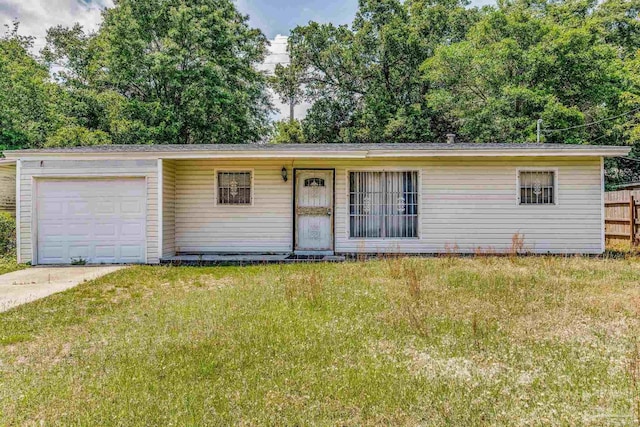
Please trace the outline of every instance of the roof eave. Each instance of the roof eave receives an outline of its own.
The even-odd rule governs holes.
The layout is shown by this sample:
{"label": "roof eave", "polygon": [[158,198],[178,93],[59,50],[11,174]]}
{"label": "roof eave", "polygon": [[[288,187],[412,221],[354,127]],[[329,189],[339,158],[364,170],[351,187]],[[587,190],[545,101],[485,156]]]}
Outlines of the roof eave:
{"label": "roof eave", "polygon": [[551,156],[556,157],[561,156],[582,157],[586,156],[603,157],[614,157],[627,156],[632,148],[628,147],[614,147],[608,146],[601,149],[580,149],[572,148],[548,150],[550,149],[512,149],[508,150],[500,149],[493,149],[453,150],[449,151],[439,150],[427,150],[398,152],[382,150],[370,152],[367,157],[463,157],[475,156],[492,157]]}
{"label": "roof eave", "polygon": [[183,152],[169,151],[124,152],[53,152],[31,151],[11,151],[5,152],[6,160],[52,158],[61,159],[69,158],[96,159],[244,159],[342,159],[445,157],[543,157],[614,157],[627,156],[632,148],[622,147],[603,146],[599,149],[590,148],[586,149],[573,148],[559,149],[542,149],[534,148],[512,149],[477,149],[425,150],[372,150],[342,151],[261,151],[187,151]]}

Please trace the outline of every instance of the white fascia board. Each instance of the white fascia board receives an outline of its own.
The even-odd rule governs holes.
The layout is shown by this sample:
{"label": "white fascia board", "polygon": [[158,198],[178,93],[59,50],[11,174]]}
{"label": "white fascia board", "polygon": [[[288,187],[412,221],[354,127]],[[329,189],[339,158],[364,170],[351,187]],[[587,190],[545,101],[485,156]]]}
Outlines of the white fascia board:
{"label": "white fascia board", "polygon": [[613,147],[596,150],[592,149],[585,150],[573,149],[558,149],[554,150],[544,149],[499,150],[492,149],[482,150],[450,150],[452,151],[438,150],[388,151],[372,151],[366,156],[369,158],[382,158],[431,157],[568,157],[612,157],[627,156],[632,148],[629,147]]}
{"label": "white fascia board", "polygon": [[429,150],[398,150],[342,151],[275,151],[267,152],[243,151],[161,152],[121,152],[99,153],[54,153],[38,152],[28,153],[24,152],[6,153],[7,159],[14,161],[18,159],[44,159],[56,160],[79,159],[89,160],[122,159],[136,160],[145,159],[290,159],[356,159],[379,158],[411,158],[434,157],[611,157],[628,156],[631,147],[614,147],[608,146],[601,149],[517,149],[513,149]]}

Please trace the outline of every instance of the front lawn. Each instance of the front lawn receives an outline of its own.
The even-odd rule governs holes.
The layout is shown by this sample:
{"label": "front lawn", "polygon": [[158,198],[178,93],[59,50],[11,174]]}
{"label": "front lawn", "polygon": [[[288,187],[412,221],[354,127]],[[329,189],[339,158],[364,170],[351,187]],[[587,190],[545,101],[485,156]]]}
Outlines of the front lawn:
{"label": "front lawn", "polygon": [[637,425],[640,415],[640,266],[637,260],[604,260],[581,258],[439,258],[377,261],[362,263],[215,268],[138,267],[124,270],[66,292],[0,314],[0,424],[119,425],[565,425]]}

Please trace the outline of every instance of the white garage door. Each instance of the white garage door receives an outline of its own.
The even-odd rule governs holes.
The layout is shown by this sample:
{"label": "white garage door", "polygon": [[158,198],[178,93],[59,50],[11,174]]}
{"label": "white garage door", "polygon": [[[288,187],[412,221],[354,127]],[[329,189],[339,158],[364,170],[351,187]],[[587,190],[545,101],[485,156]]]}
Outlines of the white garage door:
{"label": "white garage door", "polygon": [[39,264],[67,264],[75,260],[81,259],[93,264],[106,263],[145,263],[146,219],[146,184],[143,178],[116,179],[76,179],[40,180],[37,186],[37,256]]}

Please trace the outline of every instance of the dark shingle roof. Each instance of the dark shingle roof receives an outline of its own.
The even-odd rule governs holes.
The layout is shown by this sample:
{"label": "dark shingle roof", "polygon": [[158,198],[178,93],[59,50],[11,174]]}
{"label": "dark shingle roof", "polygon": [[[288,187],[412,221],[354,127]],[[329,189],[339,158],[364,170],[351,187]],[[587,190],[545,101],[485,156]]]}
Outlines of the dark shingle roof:
{"label": "dark shingle roof", "polygon": [[121,153],[184,152],[219,151],[249,151],[264,152],[275,151],[298,152],[353,151],[390,151],[435,150],[449,151],[464,150],[520,150],[524,149],[575,150],[596,150],[612,147],[597,145],[586,145],[543,143],[455,143],[451,144],[443,143],[402,143],[390,144],[386,143],[368,144],[337,144],[205,144],[171,145],[110,145],[64,148],[52,148],[21,150],[13,151],[19,153]]}

